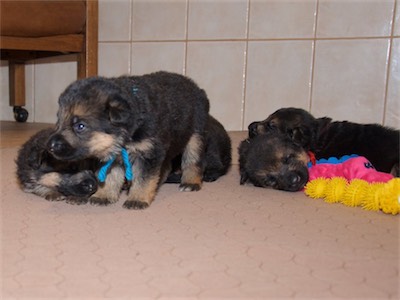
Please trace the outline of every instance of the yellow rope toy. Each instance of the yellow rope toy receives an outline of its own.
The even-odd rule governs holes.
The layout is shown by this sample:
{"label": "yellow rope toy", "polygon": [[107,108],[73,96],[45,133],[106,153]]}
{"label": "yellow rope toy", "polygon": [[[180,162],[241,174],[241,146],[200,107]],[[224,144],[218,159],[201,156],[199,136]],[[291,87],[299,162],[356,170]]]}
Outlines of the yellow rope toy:
{"label": "yellow rope toy", "polygon": [[370,183],[361,179],[354,179],[349,181],[343,177],[334,177],[330,179],[324,178],[317,178],[309,181],[305,187],[305,194],[312,198],[322,198],[329,203],[341,203],[347,206],[355,207],[358,206],[362,207],[363,209],[376,211],[380,210],[388,214],[397,215],[400,211],[400,178],[394,178],[385,183]]}

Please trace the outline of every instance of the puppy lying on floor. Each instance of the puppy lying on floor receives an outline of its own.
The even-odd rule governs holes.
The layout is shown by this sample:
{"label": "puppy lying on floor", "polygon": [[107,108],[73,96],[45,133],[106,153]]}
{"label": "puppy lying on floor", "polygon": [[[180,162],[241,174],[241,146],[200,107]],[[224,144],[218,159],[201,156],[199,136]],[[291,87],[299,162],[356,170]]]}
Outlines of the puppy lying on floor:
{"label": "puppy lying on floor", "polygon": [[56,160],[47,150],[47,142],[50,136],[55,132],[54,129],[45,129],[32,136],[20,149],[16,160],[17,168],[17,177],[21,186],[24,191],[38,195],[52,201],[59,201],[64,200],[68,202],[87,202],[88,197],[97,191],[97,181],[94,172],[98,166],[98,162],[91,159],[71,162]]}
{"label": "puppy lying on floor", "polygon": [[314,153],[317,159],[333,157],[340,157],[344,155],[356,154],[367,158],[378,171],[389,173],[399,178],[400,136],[400,131],[376,124],[359,124],[346,121],[337,121],[333,122],[331,118],[326,117],[320,118],[315,118],[305,110],[297,108],[282,108],[273,113],[265,120],[251,123],[248,128],[250,137],[271,132],[279,132],[286,135],[307,151]]}
{"label": "puppy lying on floor", "polygon": [[249,182],[259,187],[270,187],[274,189],[289,191],[294,192],[302,189],[309,179],[307,165],[309,161],[309,157],[305,150],[300,146],[296,144],[288,137],[278,132],[268,132],[240,142],[239,151],[240,185]]}
{"label": "puppy lying on floor", "polygon": [[159,185],[163,183],[171,171],[171,160],[182,153],[180,191],[196,191],[201,188],[203,172],[204,158],[205,127],[208,119],[209,103],[206,93],[190,79],[178,74],[161,72],[140,76],[125,76],[114,78],[95,77],[79,80],[71,84],[60,96],[56,131],[50,138],[48,144],[49,151],[56,159],[71,161],[94,158],[109,166],[104,184],[99,185],[98,190],[89,199],[89,203],[97,205],[108,205],[118,201],[120,192],[125,180],[134,173],[128,196],[123,206],[129,209],[143,209],[149,206],[155,198]]}

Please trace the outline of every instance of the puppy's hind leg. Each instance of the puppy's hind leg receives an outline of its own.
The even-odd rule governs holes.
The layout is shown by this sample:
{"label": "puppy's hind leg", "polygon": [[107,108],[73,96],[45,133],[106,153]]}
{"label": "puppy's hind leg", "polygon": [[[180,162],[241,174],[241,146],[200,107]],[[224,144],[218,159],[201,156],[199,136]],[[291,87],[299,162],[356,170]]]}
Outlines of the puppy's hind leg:
{"label": "puppy's hind leg", "polygon": [[181,183],[179,187],[181,191],[197,191],[201,189],[203,173],[204,147],[204,138],[199,134],[195,132],[190,139],[186,147],[182,156],[182,172]]}

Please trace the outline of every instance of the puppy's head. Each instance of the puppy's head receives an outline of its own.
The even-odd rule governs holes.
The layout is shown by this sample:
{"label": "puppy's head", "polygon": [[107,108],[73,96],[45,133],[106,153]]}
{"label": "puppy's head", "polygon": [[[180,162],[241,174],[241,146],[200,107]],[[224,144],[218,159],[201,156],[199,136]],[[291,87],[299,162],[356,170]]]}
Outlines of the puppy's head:
{"label": "puppy's head", "polygon": [[305,110],[297,108],[282,108],[273,113],[266,120],[251,123],[248,127],[249,133],[249,137],[253,137],[259,134],[264,134],[268,132],[279,132],[284,134],[289,137],[292,141],[308,150],[313,148],[313,143],[314,143],[319,131],[330,123],[331,119],[327,118],[315,118]]}
{"label": "puppy's head", "polygon": [[269,132],[244,141],[240,144],[239,151],[239,159],[241,179],[239,183],[243,184],[247,182],[253,183],[255,186],[264,187],[269,187],[280,190],[291,191],[297,191],[302,189],[308,180],[308,170],[307,165],[309,158],[305,150],[300,146],[295,143],[285,135],[275,132]]}
{"label": "puppy's head", "polygon": [[116,84],[114,80],[100,77],[95,77],[86,79],[79,80],[71,84],[60,96],[59,101],[58,119],[55,133],[51,136],[47,145],[50,153],[59,160],[78,160],[93,157],[103,160],[108,160],[110,156],[118,152],[121,147],[125,144],[131,135],[137,124],[137,118],[136,111],[131,106],[133,101],[128,100],[133,96]]}

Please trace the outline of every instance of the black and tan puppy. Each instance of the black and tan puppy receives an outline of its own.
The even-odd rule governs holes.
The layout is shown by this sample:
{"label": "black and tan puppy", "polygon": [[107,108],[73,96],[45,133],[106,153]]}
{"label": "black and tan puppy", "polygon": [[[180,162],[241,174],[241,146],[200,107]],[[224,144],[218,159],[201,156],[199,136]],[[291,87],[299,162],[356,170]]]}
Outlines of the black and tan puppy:
{"label": "black and tan puppy", "polygon": [[376,124],[361,124],[344,121],[337,121],[333,122],[331,118],[326,117],[320,118],[316,118],[306,111],[298,108],[283,108],[276,111],[263,121],[253,123],[249,125],[249,135],[254,136],[261,133],[277,131],[285,134],[308,151],[313,152],[318,160],[320,158],[339,157],[346,155],[355,154],[366,157],[374,166],[378,171],[390,173],[395,176],[399,177],[400,137],[400,131]]}
{"label": "black and tan puppy", "polygon": [[38,195],[52,201],[58,201],[63,200],[76,202],[78,198],[80,202],[86,202],[89,196],[97,190],[97,181],[93,171],[97,167],[97,163],[93,160],[88,160],[71,162],[56,160],[47,150],[47,143],[50,136],[55,132],[52,128],[40,131],[29,139],[20,149],[16,160],[17,168],[17,176],[21,186],[24,191]]}
{"label": "black and tan puppy", "polygon": [[275,189],[294,192],[302,189],[308,180],[308,172],[307,165],[309,157],[305,150],[300,146],[294,143],[291,139],[284,135],[277,132],[270,132],[247,139],[241,142],[239,149],[240,185],[249,182],[259,187],[270,187]]}
{"label": "black and tan puppy", "polygon": [[195,191],[201,188],[203,171],[205,126],[208,118],[209,102],[205,92],[190,79],[181,75],[164,72],[159,72],[141,76],[124,76],[116,78],[96,77],[75,81],[60,95],[57,126],[57,130],[48,143],[49,151],[59,160],[80,160],[92,157],[104,162],[116,158],[109,171],[105,182],[89,200],[91,204],[106,205],[117,201],[124,181],[124,170],[120,157],[121,150],[126,148],[134,175],[127,199],[123,206],[129,209],[142,209],[148,207],[153,200],[160,184],[165,181],[171,169],[171,160],[182,152],[182,179],[180,185],[181,191]]}
{"label": "black and tan puppy", "polygon": [[[206,126],[205,137],[205,154],[203,180],[207,182],[211,182],[226,174],[230,167],[232,159],[231,154],[231,140],[223,125],[220,122],[210,115]],[[180,155],[172,161],[172,170],[166,181],[168,183],[179,183],[181,179],[181,165],[182,155]]]}

